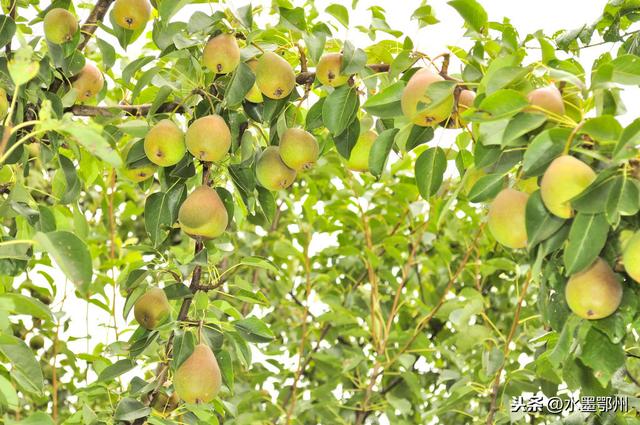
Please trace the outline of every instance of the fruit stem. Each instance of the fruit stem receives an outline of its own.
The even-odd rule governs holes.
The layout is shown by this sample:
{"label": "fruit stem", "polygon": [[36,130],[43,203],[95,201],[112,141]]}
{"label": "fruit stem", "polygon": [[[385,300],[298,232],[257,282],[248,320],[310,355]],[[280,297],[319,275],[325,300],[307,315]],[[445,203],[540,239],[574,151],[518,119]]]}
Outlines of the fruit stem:
{"label": "fruit stem", "polygon": [[572,131],[567,141],[563,150],[563,155],[565,155],[569,154],[572,145],[575,138],[578,133],[583,127],[586,121],[582,120]]}

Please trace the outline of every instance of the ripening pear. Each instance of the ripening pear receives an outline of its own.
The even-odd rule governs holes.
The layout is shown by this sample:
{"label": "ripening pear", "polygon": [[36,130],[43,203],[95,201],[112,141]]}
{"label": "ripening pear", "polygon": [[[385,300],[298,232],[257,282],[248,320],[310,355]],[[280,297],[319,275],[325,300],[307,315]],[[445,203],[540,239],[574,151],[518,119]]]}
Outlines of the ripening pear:
{"label": "ripening pear", "polygon": [[401,105],[404,115],[416,125],[424,127],[434,126],[448,118],[453,110],[454,96],[452,95],[435,105],[430,104],[431,100],[427,93],[429,86],[434,83],[445,80],[441,76],[424,67],[415,73],[410,79],[402,94]]}
{"label": "ripening pear", "polygon": [[124,168],[122,171],[123,175],[128,179],[137,183],[142,182],[152,177],[155,172],[157,167],[151,164],[147,164],[140,167],[130,168]]}
{"label": "ripening pear", "polygon": [[261,92],[266,96],[272,99],[281,99],[287,97],[294,89],[296,82],[295,74],[291,66],[284,58],[273,52],[265,52],[259,59],[255,69],[256,83]]}
{"label": "ripening pear", "polygon": [[[565,108],[561,93],[555,85],[548,85],[550,86],[535,89],[528,93],[527,98],[531,105],[542,109],[545,111],[561,116],[565,114]],[[538,111],[538,109],[533,109]]]}
{"label": "ripening pear", "polygon": [[229,128],[223,118],[218,115],[209,115],[197,119],[190,125],[186,132],[185,139],[187,148],[194,157],[207,162],[215,162],[219,161],[225,157],[229,151],[231,144],[231,134]]}
{"label": "ripening pear", "polygon": [[596,178],[595,172],[585,163],[569,155],[564,155],[557,158],[549,165],[542,178],[540,186],[542,199],[545,205],[550,212],[559,217],[567,219],[572,217],[574,212],[572,207],[570,201],[584,191]]}
{"label": "ripening pear", "polygon": [[104,78],[101,72],[94,64],[86,63],[82,69],[74,78],[72,85],[73,89],[77,92],[76,100],[81,101],[86,101],[96,96],[102,89],[104,85]]}
{"label": "ripening pear", "polygon": [[640,232],[636,232],[626,243],[623,253],[623,264],[628,275],[637,282],[640,283]]}
{"label": "ripening pear", "polygon": [[162,392],[158,392],[151,403],[151,407],[155,410],[161,413],[166,414],[171,412],[175,410],[178,406],[180,402],[180,398],[175,390],[170,396]]}
{"label": "ripening pear", "polygon": [[293,183],[296,177],[296,171],[288,166],[282,161],[279,148],[275,146],[269,146],[260,155],[256,163],[256,177],[261,186],[271,191],[288,188]]}
{"label": "ripening pear", "polygon": [[53,8],[45,16],[43,21],[45,38],[50,42],[54,44],[62,44],[71,40],[78,29],[78,23],[75,16],[67,10],[62,8]]}
{"label": "ripening pear", "polygon": [[592,320],[603,318],[613,314],[621,303],[623,291],[622,286],[610,266],[603,259],[599,258],[585,270],[570,277],[565,289],[565,296],[569,307],[576,315],[582,318]]}
{"label": "ripening pear", "polygon": [[360,135],[350,154],[349,158],[347,162],[347,166],[351,171],[364,172],[369,171],[369,155],[372,147],[378,136],[376,132],[369,130]]}
{"label": "ripening pear", "polygon": [[181,399],[188,403],[197,403],[195,404],[207,403],[213,400],[221,388],[222,382],[221,372],[214,354],[208,345],[201,343],[195,347],[193,352],[178,368],[174,376],[174,384],[175,390]]}
{"label": "ripening pear", "polygon": [[216,191],[206,185],[202,185],[195,189],[185,200],[180,207],[178,215],[178,220],[184,232],[192,238],[209,240],[218,237],[226,230],[228,223],[228,214],[224,204]]}
{"label": "ripening pear", "polygon": [[3,88],[0,88],[0,119],[4,119],[6,116],[10,107],[6,92]]}
{"label": "ripening pear", "polygon": [[[253,103],[262,103],[264,99],[262,93],[257,85],[254,81],[254,84],[245,96],[245,99]],[[254,74],[255,75],[257,65],[259,61],[252,59],[247,62],[247,64]]]}
{"label": "ripening pear", "polygon": [[184,156],[186,152],[185,138],[183,132],[175,123],[167,119],[163,119],[152,127],[147,134],[144,141],[144,151],[151,162],[162,167],[167,167],[177,164]]}
{"label": "ripening pear", "polygon": [[460,92],[458,99],[458,111],[461,113],[472,107],[473,107],[476,96],[476,93],[471,90],[465,89]]}
{"label": "ripening pear", "polygon": [[150,289],[137,299],[134,308],[134,316],[139,325],[148,330],[153,330],[170,315],[171,309],[168,299],[163,289],[155,287]]}
{"label": "ripening pear", "polygon": [[122,28],[130,30],[135,30],[144,26],[151,17],[151,5],[148,0],[116,0],[113,9],[113,15],[116,23]]}
{"label": "ripening pear", "polygon": [[488,219],[488,226],[491,233],[496,240],[501,244],[509,248],[515,249],[527,247],[527,235],[525,223],[525,212],[526,206],[529,196],[525,193],[509,188],[501,191],[492,202],[489,210]]}
{"label": "ripening pear", "polygon": [[235,70],[238,66],[240,62],[240,51],[235,35],[222,33],[216,36],[208,41],[204,49],[202,59],[204,65],[210,70],[218,74],[227,74]]}
{"label": "ripening pear", "polygon": [[279,149],[281,159],[288,167],[297,171],[307,170],[313,167],[317,160],[319,155],[319,147],[316,138],[308,132],[299,128],[290,128],[285,131],[280,140]]}
{"label": "ripening pear", "polygon": [[318,62],[316,69],[316,76],[320,83],[327,86],[334,87],[342,86],[348,82],[350,76],[341,74],[341,70],[343,58],[343,55],[339,53],[330,53],[322,56]]}

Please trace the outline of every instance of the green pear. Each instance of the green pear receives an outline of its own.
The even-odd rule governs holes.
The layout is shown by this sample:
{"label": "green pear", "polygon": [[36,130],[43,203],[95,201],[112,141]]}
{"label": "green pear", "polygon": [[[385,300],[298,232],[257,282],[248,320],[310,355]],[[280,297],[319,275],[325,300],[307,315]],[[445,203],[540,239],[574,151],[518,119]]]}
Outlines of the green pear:
{"label": "green pear", "polygon": [[94,65],[90,63],[86,63],[79,73],[75,76],[72,83],[72,87],[76,92],[76,100],[81,101],[86,101],[96,96],[102,89],[104,85],[104,77],[98,68]]}
{"label": "green pear", "polygon": [[139,183],[144,181],[152,177],[155,173],[157,166],[149,164],[140,167],[130,168],[124,168],[122,171],[123,175],[128,179],[134,182]]}
{"label": "green pear", "polygon": [[637,282],[640,283],[640,232],[636,232],[626,243],[624,248],[622,261],[624,265],[625,270],[630,277]]}
{"label": "green pear", "polygon": [[144,141],[144,151],[151,162],[162,167],[167,167],[177,164],[184,156],[186,152],[185,138],[181,129],[173,122],[167,119],[163,119],[152,127],[147,134]]}
{"label": "green pear", "polygon": [[186,133],[185,137],[187,149],[194,157],[207,162],[216,162],[221,160],[228,154],[231,144],[231,135],[230,130],[223,118],[218,115],[211,115],[199,118],[190,125]]}
{"label": "green pear", "polygon": [[272,99],[282,99],[288,96],[294,89],[296,82],[295,74],[291,66],[284,58],[273,52],[266,52],[259,59],[255,69],[256,83],[261,92],[266,96]]}
{"label": "green pear", "polygon": [[279,148],[280,155],[282,160],[288,167],[297,171],[307,170],[313,167],[317,160],[319,155],[319,147],[316,138],[308,132],[299,128],[290,128],[285,131],[280,139]]}
{"label": "green pear", "polygon": [[202,59],[204,65],[210,70],[218,74],[227,74],[234,71],[238,66],[240,62],[240,50],[236,38],[231,34],[227,34],[223,33],[216,36],[209,40],[204,49]]}
{"label": "green pear", "polygon": [[369,130],[360,135],[350,154],[349,158],[347,162],[347,166],[351,171],[364,172],[369,171],[369,155],[372,147],[378,136],[376,132]]}
{"label": "green pear", "polygon": [[155,410],[163,414],[167,414],[175,410],[179,406],[180,398],[175,390],[171,395],[167,395],[166,393],[162,392],[158,392],[151,403],[151,407]]}
{"label": "green pear", "polygon": [[488,219],[488,226],[491,233],[498,242],[506,247],[514,249],[527,247],[527,236],[525,222],[525,212],[526,206],[529,196],[525,193],[509,188],[501,191],[492,202],[489,210]]}
{"label": "green pear", "polygon": [[564,155],[557,158],[549,165],[542,178],[540,186],[542,199],[548,210],[555,215],[562,218],[571,218],[574,212],[570,202],[570,200],[582,193],[596,178],[595,172],[585,163],[569,155]]}
{"label": "green pear", "polygon": [[78,29],[78,23],[76,17],[66,9],[58,8],[54,8],[47,12],[43,21],[45,38],[50,42],[54,44],[62,44],[71,40]]}
{"label": "green pear", "polygon": [[145,26],[148,20],[150,19],[152,10],[151,5],[148,0],[116,0],[113,7],[113,16],[117,25],[125,29],[131,30],[135,30]]}
{"label": "green pear", "polygon": [[170,315],[171,309],[168,299],[163,289],[155,287],[150,289],[137,299],[134,308],[134,316],[139,325],[148,330],[153,330]]}
{"label": "green pear", "polygon": [[616,311],[622,301],[623,288],[610,266],[603,259],[599,258],[585,270],[570,277],[565,289],[565,296],[570,309],[578,316],[585,319],[593,320],[608,317]]}
{"label": "green pear", "polygon": [[288,188],[293,183],[296,177],[296,171],[290,168],[282,161],[279,148],[275,146],[269,146],[260,155],[256,164],[256,177],[261,186],[271,191]]}
{"label": "green pear", "polygon": [[228,214],[224,204],[216,191],[206,185],[202,185],[195,189],[185,200],[180,207],[178,215],[178,220],[181,225],[183,231],[191,237],[209,240],[218,237],[226,230],[228,223]]}
{"label": "green pear", "polygon": [[175,374],[174,379],[174,386],[177,393],[181,399],[188,403],[208,403],[213,400],[221,388],[222,382],[221,372],[214,354],[211,350],[208,345],[201,343],[195,347],[193,353],[180,365]]}
{"label": "green pear", "polygon": [[454,96],[452,95],[434,105],[431,104],[431,100],[427,92],[428,89],[433,83],[445,80],[441,76],[424,67],[415,73],[410,79],[402,94],[401,103],[403,114],[416,125],[424,127],[434,126],[441,122],[446,120],[450,116],[453,109],[454,101]]}
{"label": "green pear", "polygon": [[530,104],[536,108],[532,108],[533,111],[540,111],[540,109],[553,114],[561,116],[565,114],[565,107],[561,93],[555,85],[551,85],[549,86],[535,89],[528,93],[527,98]]}
{"label": "green pear", "polygon": [[[264,99],[262,93],[255,82],[249,91],[245,96],[245,99],[253,103],[262,103]],[[252,59],[247,62],[247,64],[254,74],[255,77],[256,67],[257,69],[258,60]]]}
{"label": "green pear", "polygon": [[343,55],[339,53],[330,53],[322,56],[318,62],[316,69],[316,77],[321,84],[332,87],[336,87],[341,86],[347,83],[350,76],[341,74],[341,70],[343,59]]}
{"label": "green pear", "polygon": [[34,350],[38,350],[44,347],[44,338],[40,335],[35,335],[30,339],[29,344],[30,348]]}

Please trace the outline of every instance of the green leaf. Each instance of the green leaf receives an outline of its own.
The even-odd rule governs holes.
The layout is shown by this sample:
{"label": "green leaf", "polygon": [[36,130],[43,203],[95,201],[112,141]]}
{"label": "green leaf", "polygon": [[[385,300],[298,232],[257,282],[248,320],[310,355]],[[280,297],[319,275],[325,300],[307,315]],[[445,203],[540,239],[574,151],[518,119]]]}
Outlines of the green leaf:
{"label": "green leaf", "polygon": [[587,366],[593,369],[594,375],[601,385],[606,387],[614,374],[617,370],[624,366],[625,360],[625,354],[622,345],[618,344],[613,344],[605,334],[593,328],[590,329],[581,345],[582,348],[578,357]]}
{"label": "green leaf", "polygon": [[369,169],[372,174],[379,177],[382,173],[388,157],[394,144],[395,138],[399,130],[395,128],[386,130],[379,134],[372,146],[369,155]]}
{"label": "green leaf", "polygon": [[53,322],[54,318],[48,306],[37,299],[32,297],[28,297],[17,293],[7,293],[0,295],[0,310],[8,311],[14,314],[21,314],[33,316],[33,317],[51,322]]}
{"label": "green leaf", "polygon": [[479,122],[496,120],[510,117],[521,111],[529,105],[527,99],[520,93],[514,90],[508,89],[501,89],[483,99],[475,113],[472,109],[461,114],[463,118]]}
{"label": "green leaf", "polygon": [[527,202],[525,216],[528,245],[529,249],[531,249],[541,242],[549,238],[559,230],[566,221],[550,213],[545,207],[539,190],[531,194]]}
{"label": "green leaf", "polygon": [[617,141],[622,133],[622,127],[618,121],[613,116],[607,115],[597,117],[586,120],[580,132],[588,135],[597,141],[603,142],[612,141]]}
{"label": "green leaf", "polygon": [[438,191],[442,184],[447,165],[447,160],[445,152],[442,148],[431,148],[423,152],[417,159],[415,165],[415,177],[419,192],[426,201]]}
{"label": "green leaf", "polygon": [[363,107],[366,112],[370,114],[384,119],[389,118],[394,118],[402,115],[401,99],[404,89],[406,83],[403,81],[399,81],[387,87],[380,92],[372,96],[368,97]]}
{"label": "green leaf", "polygon": [[607,219],[611,224],[616,224],[621,216],[634,216],[640,209],[640,189],[636,180],[625,176],[617,176],[613,181],[606,203],[605,211]]}
{"label": "green leaf", "polygon": [[61,132],[72,136],[75,141],[90,153],[98,157],[112,166],[118,168],[122,166],[122,160],[118,154],[98,130],[84,124],[73,122],[65,121],[61,128]]}
{"label": "green leaf", "polygon": [[157,192],[147,197],[145,204],[145,227],[149,235],[154,246],[157,246],[165,239],[169,229],[175,222],[177,218],[179,208],[186,197],[186,186],[181,183],[176,183],[166,192]]}
{"label": "green leaf", "polygon": [[272,331],[268,328],[266,324],[256,317],[250,317],[250,318],[239,320],[232,322],[233,326],[240,334],[245,339],[250,342],[263,343],[272,341],[275,337]]}
{"label": "green leaf", "polygon": [[448,4],[456,9],[469,26],[469,27],[477,32],[482,33],[487,25],[488,21],[488,16],[482,5],[475,0],[453,0],[448,2]]}
{"label": "green leaf", "polygon": [[98,382],[108,382],[133,369],[137,365],[134,361],[130,359],[122,359],[107,367],[102,371],[98,377]]}
{"label": "green leaf", "polygon": [[243,101],[245,96],[253,86],[255,82],[255,76],[248,65],[242,61],[234,72],[232,80],[225,93],[225,99],[228,105],[232,107],[238,105]]}
{"label": "green leaf", "polygon": [[40,366],[31,349],[20,339],[14,336],[5,334],[0,336],[0,351],[12,364],[11,378],[15,381],[22,390],[32,394],[41,395],[44,387],[43,375]]}
{"label": "green leaf", "polygon": [[147,416],[151,413],[151,409],[139,401],[134,399],[128,398],[123,398],[118,405],[115,412],[114,419],[120,421],[127,421],[131,422],[139,418],[142,418]]}
{"label": "green leaf", "polygon": [[91,284],[93,271],[91,256],[86,244],[73,233],[66,231],[57,231],[53,232],[45,233],[38,232],[34,238],[38,243],[43,251],[47,253],[52,258],[67,277],[70,280],[80,288],[85,289]]}
{"label": "green leaf", "polygon": [[486,94],[489,95],[500,89],[504,88],[521,79],[531,71],[528,67],[511,66],[507,66],[498,69],[494,72],[490,74],[487,74],[488,78],[486,82]]}
{"label": "green leaf", "polygon": [[484,175],[475,183],[469,192],[468,200],[475,203],[487,201],[495,197],[501,191],[504,186],[505,180],[504,175],[499,173]]}
{"label": "green leaf", "polygon": [[331,4],[324,10],[329,14],[338,20],[345,28],[349,28],[349,13],[346,7],[340,4]]}
{"label": "green leaf", "polygon": [[611,80],[616,83],[628,85],[640,85],[640,57],[633,55],[622,55],[609,62],[609,66],[613,67],[613,71]]}
{"label": "green leaf", "polygon": [[4,15],[0,15],[0,47],[4,47],[10,42],[14,35],[16,31],[16,25],[14,21],[10,16]]}
{"label": "green leaf", "polygon": [[40,63],[32,59],[33,53],[32,48],[27,46],[19,49],[15,52],[12,60],[10,60],[7,66],[12,79],[16,86],[20,86],[25,84],[37,76],[40,68]]}
{"label": "green leaf", "polygon": [[339,153],[346,159],[349,159],[351,151],[357,142],[360,134],[360,122],[356,118],[351,124],[343,133],[335,137],[334,138],[334,142]]}
{"label": "green leaf", "polygon": [[54,425],[54,422],[50,416],[45,413],[37,412],[32,414],[25,419],[21,420],[18,424],[17,422],[16,425]]}
{"label": "green leaf", "polygon": [[567,129],[551,129],[544,131],[535,137],[528,147],[524,154],[523,161],[523,177],[527,178],[535,176],[542,175],[552,161],[561,154],[571,131]]}
{"label": "green leaf", "polygon": [[563,259],[567,275],[578,273],[591,265],[599,255],[606,241],[609,229],[609,225],[604,214],[590,214],[578,213],[571,227],[568,244],[565,249]]}
{"label": "green leaf", "polygon": [[343,55],[341,69],[341,73],[347,75],[357,73],[363,69],[366,64],[367,60],[367,56],[365,52],[361,49],[357,48],[350,42],[346,41],[343,48]]}
{"label": "green leaf", "polygon": [[326,99],[323,105],[322,115],[324,124],[329,131],[335,136],[342,134],[356,118],[356,114],[359,104],[359,99],[355,89],[347,85],[345,85],[334,90]]}
{"label": "green leaf", "polygon": [[640,143],[640,119],[636,119],[627,127],[623,131],[614,150],[614,155],[613,159],[618,162],[635,157],[638,153],[638,149],[637,147]]}
{"label": "green leaf", "polygon": [[221,350],[215,354],[215,356],[218,362],[223,380],[225,384],[229,389],[233,390],[234,378],[233,363],[229,352],[225,350]]}
{"label": "green leaf", "polygon": [[508,146],[513,141],[525,135],[538,128],[548,120],[544,114],[523,112],[516,115],[509,123],[505,129],[502,140],[502,146]]}

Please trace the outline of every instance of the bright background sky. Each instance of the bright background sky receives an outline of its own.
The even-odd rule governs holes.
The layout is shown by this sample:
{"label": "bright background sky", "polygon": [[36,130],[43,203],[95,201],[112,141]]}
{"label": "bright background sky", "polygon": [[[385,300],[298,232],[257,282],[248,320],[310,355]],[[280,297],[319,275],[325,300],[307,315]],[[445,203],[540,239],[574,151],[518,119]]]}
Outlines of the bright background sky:
{"label": "bright background sky", "polygon": [[[602,13],[606,0],[544,0],[530,1],[508,0],[480,0],[488,13],[490,20],[500,21],[507,16],[522,36],[540,29],[547,34],[551,34],[560,29],[572,29],[594,21]],[[413,39],[416,49],[433,56],[445,52],[447,45],[469,46],[469,42],[463,39],[463,21],[454,9],[447,5],[445,0],[430,0],[429,4],[434,8],[436,17],[441,21],[437,24],[419,30],[417,23],[409,19],[421,2],[416,0],[360,0],[358,7],[350,16],[351,24],[368,26],[370,18],[367,8],[374,4],[380,5],[386,9],[388,22],[392,28],[402,30]],[[114,342],[114,333],[109,328],[115,320],[100,309],[74,297],[72,285],[68,283],[65,303],[63,310],[68,313],[64,320],[70,320],[70,326],[65,335],[80,338],[70,344],[76,353],[92,350],[97,344]],[[364,47],[371,42],[367,36],[354,29],[348,31],[341,27],[336,37],[340,39],[350,39],[357,47]],[[185,7],[174,19],[186,21],[195,10],[210,11],[222,7],[216,3],[211,5],[197,5]],[[582,65],[588,70],[594,59],[609,48],[598,47],[585,50],[582,54]],[[59,307],[64,294],[65,280],[61,273],[48,269],[49,273],[55,276],[59,292],[52,307],[56,311]],[[339,1],[320,0],[316,2],[318,10],[324,10],[330,3],[340,3],[349,4],[351,0]],[[125,53],[131,60],[138,58],[137,43]],[[116,319],[119,330],[127,329],[127,324],[119,313]],[[244,6],[246,1],[227,0],[227,4],[236,7]],[[632,105],[629,110],[639,109],[632,106],[639,101],[625,96]],[[117,302],[118,312],[122,311],[123,299],[119,298]],[[42,27],[40,23],[34,29],[37,35],[42,33]],[[38,275],[32,272],[30,276],[38,284]],[[256,1],[252,4],[270,4],[267,0]],[[382,38],[391,38],[387,34],[379,33]],[[451,72],[460,72],[454,66]],[[113,45],[120,49],[115,41]],[[120,338],[129,338],[127,334]],[[41,281],[43,287],[48,285]],[[263,356],[257,355],[258,360]]]}

